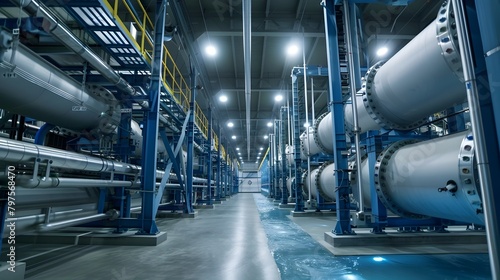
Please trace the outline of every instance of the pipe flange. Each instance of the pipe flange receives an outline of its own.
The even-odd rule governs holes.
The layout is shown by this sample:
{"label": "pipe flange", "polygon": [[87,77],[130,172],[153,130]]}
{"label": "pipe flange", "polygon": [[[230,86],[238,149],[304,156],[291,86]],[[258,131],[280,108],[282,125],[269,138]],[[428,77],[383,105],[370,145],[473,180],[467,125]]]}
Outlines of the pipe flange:
{"label": "pipe flange", "polygon": [[302,174],[301,178],[302,182],[302,188],[304,198],[309,196],[309,190],[307,186],[306,185],[308,175],[308,171],[306,169]]}
{"label": "pipe flange", "polygon": [[388,176],[385,172],[387,171],[386,167],[394,154],[398,150],[406,145],[413,144],[420,141],[413,139],[399,141],[392,144],[388,147],[378,156],[377,161],[375,165],[375,173],[374,175],[375,187],[378,197],[383,204],[388,209],[392,212],[402,217],[414,219],[426,219],[430,217],[423,215],[410,212],[403,209],[393,201],[389,194],[387,187],[386,176]]}
{"label": "pipe flange", "polygon": [[478,173],[476,159],[474,155],[475,153],[473,138],[472,134],[468,134],[463,140],[460,147],[459,158],[459,175],[461,184],[460,184],[462,191],[469,202],[471,206],[476,208],[476,213],[479,215],[483,213],[483,210],[481,198],[481,193],[479,181],[475,178],[479,178]]}
{"label": "pipe flange", "polygon": [[441,6],[436,21],[436,37],[438,41],[438,44],[442,50],[442,54],[448,66],[461,82],[464,82],[464,77],[459,47],[457,31],[456,30],[456,22],[450,0],[445,0]]}
{"label": "pipe flange", "polygon": [[315,177],[315,182],[319,193],[326,203],[327,202],[334,202],[336,198],[332,198],[327,195],[326,192],[324,192],[320,183],[320,179],[321,175],[325,168],[331,164],[335,163],[331,161],[327,161],[320,166],[317,173]]}
{"label": "pipe flange", "polygon": [[373,92],[373,85],[376,74],[385,61],[380,61],[370,68],[367,72],[365,76],[365,80],[362,86],[361,93],[362,91],[362,97],[365,109],[371,118],[379,125],[383,128],[389,130],[395,129],[400,130],[410,130],[420,126],[427,122],[427,118],[424,118],[409,124],[403,125],[399,124],[387,119],[384,115],[380,113],[377,107],[376,100],[376,96]]}
{"label": "pipe flange", "polygon": [[328,115],[330,114],[330,112],[326,112],[321,115],[321,116],[317,118],[314,124],[313,131],[313,137],[314,141],[321,149],[324,153],[328,154],[332,153],[329,151],[332,149],[327,149],[321,142],[319,138],[319,134],[318,133],[319,129],[319,125],[324,118]]}
{"label": "pipe flange", "polygon": [[[349,173],[349,179],[351,183],[351,188],[353,184],[356,184],[357,176],[357,169],[356,160],[355,160],[351,162],[350,162],[348,166],[349,170],[353,170],[350,172]],[[365,152],[361,157],[361,162],[362,162],[368,158],[368,154]]]}

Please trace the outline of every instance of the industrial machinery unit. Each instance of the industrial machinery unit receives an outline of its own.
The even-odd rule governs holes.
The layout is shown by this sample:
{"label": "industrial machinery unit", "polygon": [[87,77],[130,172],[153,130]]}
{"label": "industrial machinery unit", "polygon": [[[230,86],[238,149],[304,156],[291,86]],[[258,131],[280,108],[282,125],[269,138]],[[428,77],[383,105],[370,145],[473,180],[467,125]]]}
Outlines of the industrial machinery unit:
{"label": "industrial machinery unit", "polygon": [[[14,223],[18,234],[37,234],[73,227],[104,229],[111,236],[132,231],[138,236],[161,236],[156,217],[161,212],[195,216],[195,207],[212,206],[239,192],[244,163],[228,134],[209,99],[201,107],[198,103],[207,86],[218,83],[221,90],[208,93],[212,99],[223,91],[221,80],[232,80],[215,66],[217,78],[207,79],[199,73],[205,70],[186,31],[181,29],[175,55],[165,46],[178,30],[188,26],[177,1],[169,6],[167,0],[147,1],[92,0],[84,1],[0,0],[0,10],[6,8],[8,16],[0,19],[0,221],[0,237],[9,238],[8,225]],[[255,165],[259,170],[263,194],[279,203],[282,208],[293,207],[292,213],[334,213],[332,234],[343,237],[356,234],[355,228],[368,228],[372,234],[384,234],[390,228],[403,232],[444,231],[452,225],[486,233],[493,275],[500,275],[498,252],[500,189],[494,185],[500,175],[500,107],[498,77],[500,69],[500,20],[491,13],[500,6],[489,1],[441,0],[435,19],[389,59],[373,64],[369,53],[360,44],[362,19],[357,9],[359,4],[408,5],[412,0],[323,0],[317,8],[323,10],[327,66],[307,65],[305,49],[301,66],[291,67],[288,104],[274,106],[267,136],[267,150],[259,153]],[[243,37],[244,89],[233,89],[244,93],[246,113],[240,124],[246,129],[247,155],[250,160],[254,124],[251,119],[252,67],[251,1],[241,1],[243,33],[231,36],[231,48],[235,49],[234,37]],[[326,99],[321,112],[315,112],[315,83],[324,80]],[[209,34],[202,2],[198,1],[206,32],[197,35],[199,42],[225,32]],[[58,49],[52,53],[44,49],[44,42],[57,42]],[[180,71],[177,60],[184,55],[188,70]],[[270,10],[268,0],[263,30],[267,32]],[[234,76],[241,76],[233,53],[234,72]],[[264,57],[260,66],[261,77],[265,72]],[[272,36],[285,37],[290,34],[277,32]],[[233,0],[227,12],[233,17]],[[271,40],[264,39],[262,53]],[[306,33],[302,27],[304,49]],[[299,1],[306,11],[307,2]],[[222,19],[216,25],[227,25]]]}
{"label": "industrial machinery unit", "polygon": [[[435,20],[390,59],[375,64],[368,69],[363,79],[356,78],[361,72],[359,61],[352,53],[358,54],[357,19],[349,18],[355,16],[355,4],[344,1],[342,11],[330,1],[324,1],[326,31],[330,36],[327,42],[329,53],[329,66],[328,73],[330,81],[329,112],[323,114],[301,134],[301,123],[308,120],[308,99],[306,77],[317,75],[311,66],[298,67],[296,72],[292,71],[292,125],[283,138],[291,133],[293,139],[283,151],[279,173],[286,169],[294,170],[290,177],[295,185],[295,213],[305,209],[322,210],[314,201],[318,197],[336,204],[337,223],[333,230],[336,235],[355,234],[351,227],[369,227],[375,233],[383,233],[386,227],[440,230],[454,224],[464,224],[476,229],[488,228],[490,254],[497,255],[497,250],[498,216],[494,201],[498,198],[498,192],[488,177],[498,173],[498,160],[485,164],[484,148],[496,156],[499,147],[496,136],[489,140],[484,135],[498,131],[490,106],[497,108],[499,104],[492,100],[493,85],[482,85],[479,92],[473,81],[496,75],[496,69],[484,61],[484,53],[495,50],[484,47],[486,38],[481,38],[476,34],[488,35],[490,31],[483,21],[475,22],[484,7],[472,1],[443,1]],[[349,64],[349,92],[341,86],[343,63]],[[339,45],[347,47],[346,61],[339,59]],[[304,76],[304,91],[298,95],[297,78]],[[320,166],[311,166],[314,157],[321,157],[324,163]],[[466,31],[463,14],[465,9],[469,20]],[[435,125],[443,119],[450,121],[447,126]],[[285,179],[275,182],[284,190]],[[454,117],[461,119],[459,126],[453,123]],[[492,132],[484,125],[491,124]],[[499,261],[494,256],[491,263]],[[470,52],[469,43],[475,52]]]}
{"label": "industrial machinery unit", "polygon": [[[162,47],[164,30],[154,26],[164,26],[166,1],[159,1],[157,11],[161,16],[153,23],[144,9],[131,6],[101,6],[99,2],[69,3],[65,7],[68,13],[87,26],[96,41],[102,40],[103,29],[92,30],[92,26],[106,24],[124,48],[118,51],[114,42],[103,42],[103,48],[110,50],[120,65],[129,65],[134,58],[134,75],[151,75],[149,82],[119,73],[69,29],[54,12],[40,1],[5,1],[1,4],[19,10],[19,18],[3,19],[0,31],[0,96],[2,112],[2,130],[10,123],[10,139],[0,138],[0,155],[2,195],[0,236],[5,236],[4,225],[15,222],[18,234],[54,230],[71,226],[112,227],[117,233],[136,228],[140,234],[151,235],[159,234],[154,220],[158,210],[193,212],[193,204],[210,204],[232,194],[233,175],[238,173],[213,128],[212,120],[207,119],[195,101],[196,81],[193,75],[189,84],[182,75],[174,74],[178,69],[167,50]],[[77,72],[63,71],[25,46],[25,34],[43,34],[54,37],[80,56],[79,62],[84,68]],[[139,40],[130,34],[132,25],[126,26],[117,15],[119,9],[126,9],[143,14],[132,24],[140,29],[145,39]],[[212,168],[193,170],[196,161],[215,162],[217,169],[215,177]],[[29,122],[35,124],[33,134],[27,135],[22,128]],[[96,73],[102,75],[107,82],[93,82],[91,76]],[[89,10],[98,11],[99,17],[89,22]],[[7,216],[8,206],[14,206],[16,211]],[[120,56],[128,45],[128,57]]]}

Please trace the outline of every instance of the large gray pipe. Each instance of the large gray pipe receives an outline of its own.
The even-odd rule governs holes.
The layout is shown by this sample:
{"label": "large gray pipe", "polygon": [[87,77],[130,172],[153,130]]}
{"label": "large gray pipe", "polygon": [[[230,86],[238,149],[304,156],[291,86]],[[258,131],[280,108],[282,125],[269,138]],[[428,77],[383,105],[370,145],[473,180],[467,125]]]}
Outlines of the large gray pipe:
{"label": "large gray pipe", "polygon": [[325,162],[318,170],[315,176],[315,182],[319,193],[326,201],[330,201],[334,202],[336,201],[335,172],[335,163]]}
{"label": "large gray pipe", "polygon": [[105,159],[48,147],[12,140],[0,138],[0,162],[17,163],[35,163],[36,160],[46,165],[50,160],[52,167],[93,172],[113,172],[123,174],[140,174],[140,168],[134,165],[128,164],[121,162]]}
{"label": "large gray pipe", "polygon": [[[425,123],[430,115],[465,101],[466,95],[463,83],[463,75],[460,56],[457,46],[454,17],[450,15],[450,4],[446,0],[441,7],[436,20],[427,27],[402,49],[384,64],[380,63],[372,67],[366,75],[362,91],[362,95],[357,97],[357,107],[361,132],[383,128],[388,129],[410,130],[420,126]],[[353,128],[352,106],[345,106],[345,118],[348,130]]]}
{"label": "large gray pipe", "polygon": [[[466,133],[460,133],[423,142],[415,143],[415,140],[405,140],[392,144],[381,153],[377,160],[375,168],[375,184],[378,197],[388,210],[403,217],[418,219],[429,217],[434,217],[483,225],[485,224],[480,191],[478,180],[474,146],[471,135]],[[368,184],[364,184],[364,193],[369,194]],[[364,172],[362,177],[367,177],[368,172]]]}
{"label": "large gray pipe", "polygon": [[[113,95],[108,91],[100,87],[88,86],[83,89],[81,84],[53,66],[25,47],[20,43],[15,49],[7,49],[0,46],[0,82],[1,86],[0,91],[1,107],[11,112],[24,115],[73,130],[81,131],[98,129],[100,133],[114,133],[119,122],[120,116],[120,109]],[[0,37],[11,36],[4,31],[0,31]]]}

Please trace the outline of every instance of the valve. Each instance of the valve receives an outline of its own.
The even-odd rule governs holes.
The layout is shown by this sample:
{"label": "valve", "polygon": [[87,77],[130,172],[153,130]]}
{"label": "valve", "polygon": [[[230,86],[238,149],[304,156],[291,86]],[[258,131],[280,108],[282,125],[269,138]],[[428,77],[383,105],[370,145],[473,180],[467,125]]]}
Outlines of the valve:
{"label": "valve", "polygon": [[455,181],[451,180],[447,182],[445,187],[439,188],[438,187],[438,192],[446,192],[448,191],[453,194],[458,190],[458,187]]}

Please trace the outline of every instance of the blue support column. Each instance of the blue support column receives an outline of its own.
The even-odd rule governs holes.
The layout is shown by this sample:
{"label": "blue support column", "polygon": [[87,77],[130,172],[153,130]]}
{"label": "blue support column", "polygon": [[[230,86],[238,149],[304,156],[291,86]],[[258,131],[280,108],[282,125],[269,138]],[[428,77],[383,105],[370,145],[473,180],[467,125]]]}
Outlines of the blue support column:
{"label": "blue support column", "polygon": [[[475,61],[477,65],[484,61],[486,67],[486,71],[480,71],[476,68],[476,79],[478,87],[481,116],[483,123],[482,129],[485,137],[487,156],[487,163],[489,167],[492,185],[486,186],[481,186],[483,203],[483,209],[485,214],[491,270],[492,270],[493,279],[498,279],[500,272],[500,244],[498,238],[500,235],[500,207],[498,203],[500,200],[500,188],[498,184],[500,180],[500,140],[500,18],[497,13],[500,11],[500,1],[467,1],[471,7],[475,2],[475,7],[476,11],[467,10],[467,19],[477,19],[479,32],[471,29],[472,49],[476,51],[475,56]],[[474,40],[473,36],[478,33],[481,34],[480,40]],[[474,23],[469,23],[469,28],[474,29],[470,25]]]}
{"label": "blue support column", "polygon": [[227,176],[227,165],[226,158],[224,158],[223,161],[223,170],[222,174],[223,178],[223,188],[222,197],[224,197],[224,199],[227,195],[227,183],[228,185]]}
{"label": "blue support column", "polygon": [[216,175],[216,190],[215,201],[221,201],[221,153],[221,130],[219,125],[218,128],[218,132],[217,134],[219,137],[217,152],[216,163],[216,170],[217,168]]}
{"label": "blue support column", "polygon": [[152,64],[151,84],[148,94],[149,107],[146,111],[144,117],[143,140],[143,144],[142,171],[141,169],[142,181],[141,187],[142,195],[142,209],[140,218],[142,221],[142,227],[138,233],[143,234],[157,234],[159,231],[156,224],[154,215],[158,206],[155,202],[156,175],[157,159],[157,147],[159,116],[159,97],[161,89],[161,71],[163,52],[163,44],[164,30],[167,0],[163,0],[156,3],[156,19],[155,26],[154,49]]}
{"label": "blue support column", "polygon": [[379,153],[383,150],[383,146],[380,137],[377,136],[378,132],[376,131],[370,131],[367,139],[368,167],[369,165],[368,172],[370,188],[370,193],[369,193],[371,201],[371,210],[373,217],[373,222],[372,233],[380,234],[384,233],[384,229],[388,223],[387,218],[387,211],[385,207],[379,199],[376,191],[375,180],[375,166],[377,162],[377,158]]}
{"label": "blue support column", "polygon": [[280,164],[278,160],[280,152],[279,147],[280,124],[280,120],[276,119],[274,123],[274,133],[272,137],[273,137],[273,145],[275,153],[275,159],[273,159],[274,175],[275,196],[275,200],[279,201],[282,197],[282,191],[280,191],[280,181],[281,175],[280,168]]}
{"label": "blue support column", "polygon": [[212,110],[210,106],[209,105],[208,112],[208,137],[207,141],[208,145],[206,145],[207,155],[207,198],[206,196],[207,201],[207,205],[212,205],[212,187],[211,185],[213,168],[212,170],[212,140],[213,142],[212,135]]}
{"label": "blue support column", "polygon": [[[122,162],[129,163],[130,154],[131,154],[130,142],[131,126],[132,115],[132,110],[127,113],[122,113],[120,119],[120,124],[118,128],[118,136],[119,138],[115,150],[119,157]],[[120,212],[120,218],[130,218],[130,207],[126,206],[130,204],[130,195],[129,191],[126,191],[124,187],[116,187],[114,190],[114,194],[112,197],[113,208]],[[104,199],[108,190],[104,188],[100,188],[100,198],[98,208],[101,211],[105,211],[104,204],[107,201]],[[116,228],[114,232],[119,233],[126,231],[126,229]],[[115,176],[122,180],[126,180],[126,175],[117,175]]]}
{"label": "blue support column", "polygon": [[282,191],[281,204],[287,204],[289,195],[287,187],[287,161],[285,148],[286,144],[286,140],[287,136],[286,129],[287,118],[288,116],[286,107],[281,107],[281,115],[280,130],[281,130],[279,135],[281,152],[281,165]]}
{"label": "blue support column", "polygon": [[274,168],[274,164],[273,159],[274,155],[273,150],[273,146],[274,144],[272,139],[273,135],[272,133],[269,137],[269,151],[268,155],[269,173],[269,189],[268,198],[274,198],[275,196],[275,192],[274,175],[275,177]]}
{"label": "blue support column", "polygon": [[[192,213],[194,212],[192,204],[193,184],[193,174],[194,142],[194,123],[196,111],[195,108],[195,101],[197,88],[196,81],[196,73],[193,67],[191,70],[191,91],[190,110],[191,114],[189,115],[187,141],[187,152],[186,181],[185,206],[184,213]],[[179,155],[182,157],[182,154]]]}
{"label": "blue support column", "polygon": [[[299,106],[298,81],[297,76],[292,75],[292,109],[294,129],[293,133],[294,141],[294,160],[295,164],[294,173],[295,182],[294,180],[295,190],[295,205],[294,212],[304,212],[304,205],[302,193],[301,165],[302,161],[301,159],[300,144],[300,135],[302,126],[299,114],[300,113]],[[306,73],[303,74],[306,75]]]}
{"label": "blue support column", "polygon": [[342,98],[342,94],[340,70],[339,51],[336,20],[335,13],[334,0],[323,0],[322,4],[324,11],[327,56],[328,64],[329,96],[329,108],[332,113],[333,133],[333,147],[336,166],[335,179],[336,185],[334,186],[336,189],[337,223],[333,231],[336,235],[354,234],[351,227],[350,220],[350,209],[348,168],[346,150],[346,138],[344,124],[344,106]]}
{"label": "blue support column", "polygon": [[227,176],[228,180],[228,195],[231,196],[232,196],[233,192],[233,177],[232,164],[230,161],[228,164],[228,172]]}

